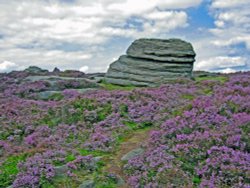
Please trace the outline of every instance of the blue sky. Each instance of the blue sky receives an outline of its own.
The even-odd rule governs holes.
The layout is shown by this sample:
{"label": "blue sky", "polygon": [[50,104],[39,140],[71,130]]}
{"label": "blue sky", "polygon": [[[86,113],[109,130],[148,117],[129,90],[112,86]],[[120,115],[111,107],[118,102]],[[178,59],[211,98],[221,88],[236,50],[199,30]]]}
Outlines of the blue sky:
{"label": "blue sky", "polygon": [[250,70],[250,11],[250,0],[146,0],[25,0],[0,0],[0,72],[7,72],[13,70],[21,70],[31,65],[35,65],[51,70],[58,66],[61,70],[74,69],[89,72],[104,72],[112,62],[124,53],[133,40],[140,38],[180,38],[192,42],[197,55],[195,65],[195,70],[229,72]]}

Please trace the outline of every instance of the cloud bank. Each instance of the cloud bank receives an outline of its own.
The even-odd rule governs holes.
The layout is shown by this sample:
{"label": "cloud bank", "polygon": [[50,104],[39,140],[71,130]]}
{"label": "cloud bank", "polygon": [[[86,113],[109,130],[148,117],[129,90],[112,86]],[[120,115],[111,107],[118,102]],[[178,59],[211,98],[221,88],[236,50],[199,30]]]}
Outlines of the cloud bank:
{"label": "cloud bank", "polygon": [[[217,63],[213,67],[207,66],[211,59],[218,60],[218,57],[226,56],[230,68],[234,59],[238,57],[246,58],[246,54],[237,51],[237,45],[243,44],[247,50],[250,50],[249,21],[249,0],[232,0],[228,1],[214,0],[210,3],[206,4],[201,0],[187,0],[183,1],[169,0],[87,0],[74,0],[70,1],[56,0],[47,1],[43,0],[16,0],[8,1],[0,0],[0,62],[12,62],[16,64],[8,68],[0,69],[1,72],[13,69],[22,69],[30,65],[35,65],[52,70],[54,66],[63,69],[80,69],[83,67],[88,67],[88,72],[105,71],[108,65],[124,51],[131,41],[140,37],[149,37],[166,38],[174,36],[180,36],[193,42],[198,53],[196,68],[207,70],[216,69]],[[209,14],[214,20],[214,27],[208,28],[199,28],[199,25],[190,25],[190,20],[199,18],[192,18],[189,14],[190,10],[195,11],[202,6],[207,6]],[[202,29],[209,34],[204,38],[197,37],[192,34],[198,29]],[[249,62],[245,62],[245,67],[249,66]]]}

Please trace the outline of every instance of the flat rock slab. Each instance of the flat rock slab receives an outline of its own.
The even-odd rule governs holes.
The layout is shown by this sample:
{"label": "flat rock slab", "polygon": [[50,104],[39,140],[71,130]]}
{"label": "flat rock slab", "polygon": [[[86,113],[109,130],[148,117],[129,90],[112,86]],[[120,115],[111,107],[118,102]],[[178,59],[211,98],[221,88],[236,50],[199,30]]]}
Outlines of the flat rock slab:
{"label": "flat rock slab", "polygon": [[131,159],[144,153],[144,149],[140,148],[136,148],[138,149],[135,149],[131,151],[125,155],[120,159],[123,161],[127,161]]}
{"label": "flat rock slab", "polygon": [[[38,92],[36,93],[37,99],[43,100],[47,100],[51,98],[53,96],[57,94],[60,95],[60,94],[63,95],[63,91],[41,91],[43,92]],[[69,89],[67,90],[74,91],[75,91],[79,93],[80,94],[86,93],[89,92],[95,91],[98,89],[94,88],[86,88],[82,89]]]}
{"label": "flat rock slab", "polygon": [[161,62],[150,60],[140,59],[127,56],[121,56],[116,62],[110,65],[110,69],[115,69],[121,71],[130,71],[130,72],[138,70],[140,73],[140,71],[144,71],[144,72],[140,74],[155,74],[152,76],[156,76],[159,72],[162,72],[165,76],[168,72],[171,73],[184,73],[190,71],[192,71],[193,66],[189,63],[181,63],[183,64],[165,62]]}
{"label": "flat rock slab", "polygon": [[82,183],[78,188],[94,188],[95,186],[95,182],[92,180],[87,180],[83,182]]}
{"label": "flat rock slab", "polygon": [[69,77],[53,76],[29,76],[25,78],[25,81],[32,81],[32,82],[44,80],[54,81],[65,80],[75,80],[80,81],[84,80],[85,81],[90,81],[90,82],[92,81],[86,78]]}
{"label": "flat rock slab", "polygon": [[69,169],[67,165],[61,165],[63,166],[59,166],[55,167],[55,176],[62,176],[66,175],[66,174]]}
{"label": "flat rock slab", "polygon": [[[49,85],[48,91],[60,91],[64,89],[80,89],[93,88],[97,88],[101,87],[96,82],[96,81],[85,78],[64,77],[57,76],[28,76],[22,81],[23,83],[28,82],[33,82],[44,81],[48,83]],[[75,82],[77,83],[75,87],[74,85],[74,81]]]}

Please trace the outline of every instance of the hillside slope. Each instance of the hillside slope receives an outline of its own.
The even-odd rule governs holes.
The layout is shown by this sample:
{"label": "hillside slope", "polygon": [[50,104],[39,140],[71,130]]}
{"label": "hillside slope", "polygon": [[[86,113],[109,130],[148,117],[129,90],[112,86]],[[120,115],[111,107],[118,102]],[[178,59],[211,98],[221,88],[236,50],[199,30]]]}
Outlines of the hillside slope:
{"label": "hillside slope", "polygon": [[147,88],[119,87],[103,83],[98,90],[81,93],[73,89],[68,89],[45,100],[39,99],[34,94],[43,90],[48,87],[48,83],[38,81],[22,84],[15,74],[4,74],[0,76],[0,187],[40,187],[44,188],[69,187],[95,187],[99,188],[126,187],[250,187],[250,128],[250,72],[208,77],[203,77],[193,81],[183,79],[155,88]]}

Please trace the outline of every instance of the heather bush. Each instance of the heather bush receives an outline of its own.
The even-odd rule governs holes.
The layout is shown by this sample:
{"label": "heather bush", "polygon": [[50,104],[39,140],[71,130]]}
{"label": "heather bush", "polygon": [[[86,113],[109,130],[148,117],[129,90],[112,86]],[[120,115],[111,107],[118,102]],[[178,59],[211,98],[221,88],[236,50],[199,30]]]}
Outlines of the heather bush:
{"label": "heather bush", "polygon": [[208,156],[206,160],[200,164],[197,170],[198,175],[202,177],[201,187],[213,186],[214,187],[245,187],[249,186],[250,178],[250,154],[240,151],[229,148],[225,146],[217,147],[219,146],[212,146],[207,152]]}
{"label": "heather bush", "polygon": [[[170,187],[174,186],[185,187],[198,185],[200,187],[247,187],[250,185],[249,176],[250,169],[249,168],[250,163],[249,150],[249,126],[250,120],[248,96],[249,96],[250,81],[248,73],[245,75],[237,75],[233,76],[223,85],[212,84],[212,89],[213,93],[209,95],[196,97],[193,99],[187,110],[186,110],[172,118],[168,119],[162,123],[160,131],[155,131],[151,133],[151,138],[146,146],[147,152],[128,161],[125,167],[125,171],[129,177],[129,184],[133,187]],[[169,166],[177,172],[181,172],[183,179],[182,184],[178,184],[179,175],[173,176],[163,167]],[[158,172],[163,172],[166,182],[156,178],[163,175]],[[161,156],[154,161],[158,162],[152,165],[149,161],[153,161],[159,155]],[[192,99],[186,94],[184,98]],[[163,157],[172,155],[171,159]],[[152,177],[147,173],[153,173]],[[150,155],[156,151],[157,153]],[[173,180],[174,184],[170,184]]]}
{"label": "heather bush", "polygon": [[55,170],[50,159],[48,157],[47,159],[42,156],[44,155],[38,154],[37,154],[32,157],[28,158],[26,162],[22,163],[19,163],[18,167],[20,172],[18,173],[14,182],[13,185],[14,188],[25,187],[38,187],[40,186],[47,181],[50,181],[55,175]]}

